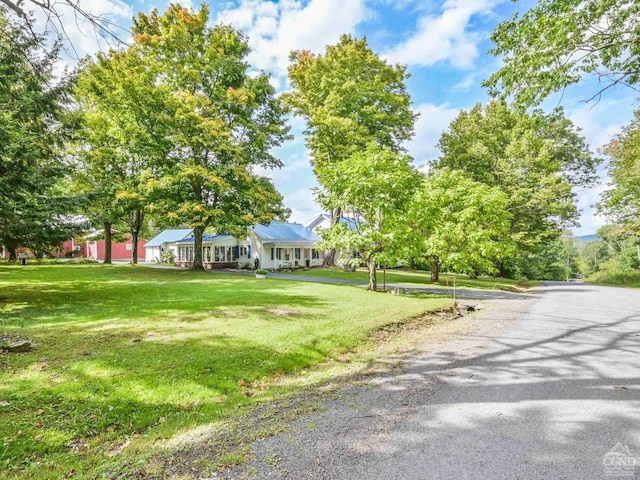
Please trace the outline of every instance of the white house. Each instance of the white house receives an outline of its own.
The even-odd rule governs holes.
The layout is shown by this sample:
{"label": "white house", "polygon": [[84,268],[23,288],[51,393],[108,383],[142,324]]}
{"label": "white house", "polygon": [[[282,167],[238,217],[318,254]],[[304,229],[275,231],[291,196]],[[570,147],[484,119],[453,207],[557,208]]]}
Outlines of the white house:
{"label": "white house", "polygon": [[[321,266],[323,262],[323,252],[315,248],[320,242],[319,236],[300,223],[274,222],[269,225],[257,225],[248,229],[246,238],[242,239],[227,234],[203,236],[203,264],[207,269],[222,268],[257,268],[276,269],[300,266]],[[175,230],[166,230],[149,242],[153,248],[175,249],[175,257],[177,265],[185,267],[193,263],[195,241],[192,231],[187,229],[186,235],[172,243],[163,240],[173,239],[182,234]],[[152,254],[158,255],[159,250],[150,250]]]}
{"label": "white house", "polygon": [[[329,229],[331,226],[331,215],[326,213],[320,213],[305,223],[305,226],[312,231],[317,233],[319,229]],[[359,253],[355,250],[346,252],[342,251],[337,252],[336,260],[335,261],[336,265],[342,265],[344,264],[343,260],[356,258],[360,258]],[[346,224],[351,230],[355,231],[357,228],[356,222],[353,218],[341,217],[338,223]]]}
{"label": "white house", "polygon": [[145,247],[145,260],[148,262],[157,262],[162,261],[163,252],[171,252],[175,259],[178,255],[177,242],[190,236],[194,233],[192,229],[166,229],[148,242]]}
{"label": "white house", "polygon": [[331,224],[331,215],[326,213],[321,213],[312,218],[305,223],[306,228],[310,229],[311,231],[316,232],[318,228],[326,229],[330,228]]}
{"label": "white house", "polygon": [[[251,259],[251,244],[246,240],[239,239],[230,235],[222,234],[224,235],[203,235],[203,264],[206,269],[229,268],[244,267],[248,268],[252,266]],[[195,239],[192,235],[177,242],[177,248],[176,265],[185,267],[190,266],[193,261]]]}
{"label": "white house", "polygon": [[317,234],[303,225],[298,223],[272,222],[269,226],[257,225],[249,229],[249,239],[252,249],[254,262],[258,260],[257,264],[260,268],[275,269],[299,266],[321,266],[323,262],[323,252],[315,248],[321,240]]}

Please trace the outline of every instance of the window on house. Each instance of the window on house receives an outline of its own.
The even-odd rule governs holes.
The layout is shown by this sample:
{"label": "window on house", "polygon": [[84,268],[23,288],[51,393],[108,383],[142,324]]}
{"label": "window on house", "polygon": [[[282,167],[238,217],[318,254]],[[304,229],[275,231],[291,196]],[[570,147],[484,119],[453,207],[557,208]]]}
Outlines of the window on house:
{"label": "window on house", "polygon": [[248,248],[245,246],[240,246],[239,249],[239,258],[248,257]]}
{"label": "window on house", "polygon": [[321,258],[320,253],[320,251],[316,249],[312,249],[311,251],[312,255],[312,259],[314,259],[316,260]]}
{"label": "window on house", "polygon": [[271,260],[274,260],[274,254],[275,248],[272,247],[271,250]]}
{"label": "window on house", "polygon": [[299,248],[295,248],[294,251],[294,256],[295,260],[300,260],[301,258],[301,249]]}
{"label": "window on house", "polygon": [[235,247],[226,247],[226,261],[229,262],[236,260],[234,253],[235,253]]}
{"label": "window on house", "polygon": [[224,250],[221,251],[221,247],[217,246],[215,247],[214,248],[214,260],[215,262],[219,262],[223,261],[224,254]]}
{"label": "window on house", "polygon": [[211,247],[209,246],[205,247],[203,247],[203,261],[206,262],[211,262]]}
{"label": "window on house", "polygon": [[281,260],[282,260],[282,248],[276,248],[276,259]]}

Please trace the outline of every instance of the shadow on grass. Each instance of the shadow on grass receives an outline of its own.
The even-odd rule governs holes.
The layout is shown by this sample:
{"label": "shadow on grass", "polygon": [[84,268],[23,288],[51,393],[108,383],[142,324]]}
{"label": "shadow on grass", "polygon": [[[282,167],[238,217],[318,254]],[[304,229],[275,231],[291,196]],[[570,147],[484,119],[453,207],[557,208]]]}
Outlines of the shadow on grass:
{"label": "shadow on grass", "polygon": [[[0,435],[4,440],[0,453],[0,464],[13,466],[22,476],[31,470],[23,464],[75,463],[78,451],[86,454],[87,448],[93,449],[85,459],[94,467],[111,442],[121,441],[134,435],[145,434],[163,436],[163,431],[175,434],[176,430],[223,420],[229,411],[258,402],[272,394],[262,380],[273,375],[296,372],[327,357],[328,353],[317,341],[287,349],[269,348],[252,341],[217,335],[200,340],[194,339],[157,342],[149,338],[109,351],[80,353],[75,361],[55,362],[45,358],[19,369],[11,379],[11,384],[0,387],[0,397],[3,402]],[[38,466],[39,478],[47,478],[47,467]]]}
{"label": "shadow on grass", "polygon": [[[183,271],[103,266],[89,270],[81,266],[33,267],[29,272],[20,272],[20,281],[2,287],[3,301],[0,305],[0,326],[28,326],[38,323],[90,322],[107,318],[119,319],[124,316],[128,319],[162,315],[168,312],[178,312],[186,314],[210,310],[211,315],[228,315],[230,310],[239,315],[244,310],[253,308],[257,305],[275,307],[280,305],[321,306],[316,297],[296,293],[295,285],[271,280],[267,282],[228,275],[214,276],[204,272]],[[38,269],[45,270],[53,268],[74,272],[69,280],[53,281],[46,275],[38,275]],[[99,276],[90,275],[99,271]]]}

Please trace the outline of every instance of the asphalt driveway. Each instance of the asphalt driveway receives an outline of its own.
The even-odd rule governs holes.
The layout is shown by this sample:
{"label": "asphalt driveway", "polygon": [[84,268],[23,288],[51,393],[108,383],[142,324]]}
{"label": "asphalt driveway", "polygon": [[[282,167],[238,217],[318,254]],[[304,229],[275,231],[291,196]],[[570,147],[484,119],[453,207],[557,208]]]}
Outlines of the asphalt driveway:
{"label": "asphalt driveway", "polygon": [[255,443],[252,447],[252,461],[240,468],[220,475],[229,478],[348,479],[567,479],[640,478],[640,291],[578,284],[559,283],[546,285],[534,296],[515,296],[500,300],[474,319],[476,333],[459,335],[441,344],[425,346],[424,351],[405,359],[404,365],[390,373],[370,379],[365,383],[347,388],[327,400],[322,411],[300,418],[287,432]]}

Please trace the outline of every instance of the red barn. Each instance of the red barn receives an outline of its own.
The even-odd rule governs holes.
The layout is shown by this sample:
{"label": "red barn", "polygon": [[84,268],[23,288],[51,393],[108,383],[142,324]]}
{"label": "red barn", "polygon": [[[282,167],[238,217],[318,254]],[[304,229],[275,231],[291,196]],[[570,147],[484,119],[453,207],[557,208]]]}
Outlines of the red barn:
{"label": "red barn", "polygon": [[[84,257],[96,260],[103,261],[105,257],[105,247],[106,243],[104,238],[98,238],[104,235],[103,231],[97,231],[85,237],[86,241],[82,244],[81,253]],[[112,234],[118,239],[111,242],[112,256],[112,261],[130,261],[133,248],[132,239],[131,235],[124,234],[113,230]],[[138,239],[138,258],[144,261],[145,255],[145,246],[147,241],[143,239]]]}

